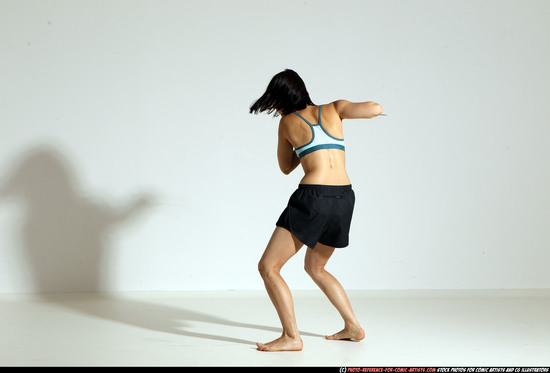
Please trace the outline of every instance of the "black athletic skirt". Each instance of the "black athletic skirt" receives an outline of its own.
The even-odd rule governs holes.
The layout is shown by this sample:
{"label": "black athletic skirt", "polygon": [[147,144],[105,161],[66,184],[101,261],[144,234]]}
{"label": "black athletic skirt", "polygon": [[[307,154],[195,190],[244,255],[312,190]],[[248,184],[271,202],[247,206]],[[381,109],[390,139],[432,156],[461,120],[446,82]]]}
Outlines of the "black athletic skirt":
{"label": "black athletic skirt", "polygon": [[318,242],[331,247],[342,248],[349,245],[349,234],[355,200],[355,195],[351,185],[338,186],[330,185],[300,184],[298,188],[291,196],[287,206],[275,224],[292,232],[298,240],[313,249]]}

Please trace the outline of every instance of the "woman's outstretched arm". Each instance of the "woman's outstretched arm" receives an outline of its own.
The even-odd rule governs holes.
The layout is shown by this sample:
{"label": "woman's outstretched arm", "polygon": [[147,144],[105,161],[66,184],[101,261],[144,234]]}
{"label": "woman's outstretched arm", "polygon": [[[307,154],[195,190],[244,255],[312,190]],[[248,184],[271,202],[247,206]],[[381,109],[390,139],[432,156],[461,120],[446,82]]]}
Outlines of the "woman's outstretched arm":
{"label": "woman's outstretched arm", "polygon": [[371,101],[365,102],[356,103],[345,100],[339,100],[334,102],[334,106],[341,119],[356,119],[363,118],[370,119],[382,114],[383,110],[380,104]]}

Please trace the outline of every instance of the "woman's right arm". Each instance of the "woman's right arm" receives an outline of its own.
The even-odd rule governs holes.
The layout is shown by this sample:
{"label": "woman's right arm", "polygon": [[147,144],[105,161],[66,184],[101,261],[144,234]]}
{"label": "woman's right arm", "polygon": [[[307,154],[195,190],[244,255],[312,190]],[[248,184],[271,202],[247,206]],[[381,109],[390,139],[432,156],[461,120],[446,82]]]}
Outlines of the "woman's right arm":
{"label": "woman's right arm", "polygon": [[339,100],[334,102],[335,108],[341,119],[353,119],[364,118],[369,119],[377,116],[381,114],[383,110],[380,104],[371,101],[358,103],[354,103],[346,100]]}

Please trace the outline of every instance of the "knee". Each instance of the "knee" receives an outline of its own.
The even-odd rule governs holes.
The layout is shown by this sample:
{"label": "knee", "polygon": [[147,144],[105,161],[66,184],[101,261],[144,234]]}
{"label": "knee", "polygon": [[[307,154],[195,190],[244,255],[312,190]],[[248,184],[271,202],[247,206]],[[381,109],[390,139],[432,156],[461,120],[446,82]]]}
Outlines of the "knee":
{"label": "knee", "polygon": [[314,266],[308,263],[306,263],[304,268],[306,272],[314,281],[320,278],[321,278],[325,271],[324,267],[316,266]]}
{"label": "knee", "polygon": [[263,261],[260,261],[258,265],[258,270],[262,278],[265,279],[272,277],[274,275],[278,275],[279,273],[279,269],[268,263]]}

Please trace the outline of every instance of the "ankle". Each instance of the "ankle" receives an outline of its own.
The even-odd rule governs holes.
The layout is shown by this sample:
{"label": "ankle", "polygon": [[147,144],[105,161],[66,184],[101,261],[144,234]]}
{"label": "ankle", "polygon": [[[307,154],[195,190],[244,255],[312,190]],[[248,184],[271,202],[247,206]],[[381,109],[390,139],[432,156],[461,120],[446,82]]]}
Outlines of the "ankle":
{"label": "ankle", "polygon": [[349,330],[357,330],[361,329],[361,327],[359,323],[357,322],[345,322],[345,324],[344,329]]}
{"label": "ankle", "polygon": [[300,339],[300,336],[298,331],[283,331],[282,336],[291,339]]}

